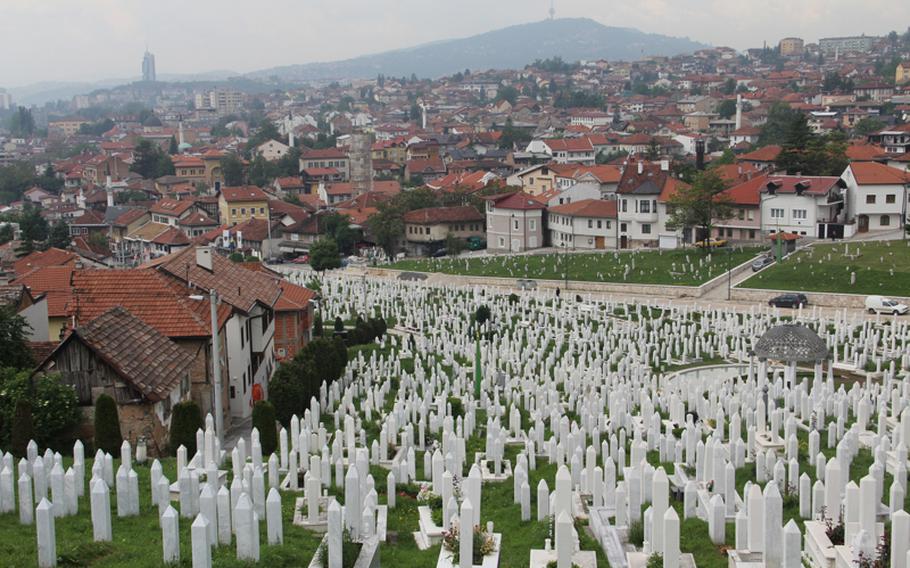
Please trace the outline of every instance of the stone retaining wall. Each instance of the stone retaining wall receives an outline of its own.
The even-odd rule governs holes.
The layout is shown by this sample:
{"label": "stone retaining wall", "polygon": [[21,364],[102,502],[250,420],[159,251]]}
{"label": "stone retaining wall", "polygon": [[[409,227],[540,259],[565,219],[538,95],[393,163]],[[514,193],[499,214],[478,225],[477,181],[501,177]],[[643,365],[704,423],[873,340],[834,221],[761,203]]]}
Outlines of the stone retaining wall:
{"label": "stone retaining wall", "polygon": [[[861,294],[851,294],[820,292],[805,292],[786,290],[772,290],[745,288],[734,288],[732,292],[732,299],[738,301],[767,303],[767,301],[776,296],[787,293],[801,293],[805,294],[810,304],[824,307],[864,309],[867,295]],[[910,299],[898,297],[891,297],[904,303],[910,303]]]}

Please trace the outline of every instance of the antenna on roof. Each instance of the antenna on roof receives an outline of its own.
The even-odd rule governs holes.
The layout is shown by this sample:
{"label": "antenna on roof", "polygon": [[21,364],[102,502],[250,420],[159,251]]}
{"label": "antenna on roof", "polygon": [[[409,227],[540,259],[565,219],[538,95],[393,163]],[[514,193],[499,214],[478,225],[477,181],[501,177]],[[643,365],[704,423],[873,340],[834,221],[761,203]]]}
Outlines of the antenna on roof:
{"label": "antenna on roof", "polygon": [[555,0],[551,0],[550,4],[549,15],[549,19],[554,21],[556,12],[555,7]]}

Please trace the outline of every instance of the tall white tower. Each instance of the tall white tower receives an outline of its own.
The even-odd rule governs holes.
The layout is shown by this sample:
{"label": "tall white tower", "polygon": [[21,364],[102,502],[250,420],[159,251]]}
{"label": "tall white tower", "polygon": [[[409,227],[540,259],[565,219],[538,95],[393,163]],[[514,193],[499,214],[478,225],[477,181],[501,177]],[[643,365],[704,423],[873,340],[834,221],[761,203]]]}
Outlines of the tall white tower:
{"label": "tall white tower", "polygon": [[554,21],[556,12],[555,7],[555,0],[551,0],[549,12],[549,19]]}

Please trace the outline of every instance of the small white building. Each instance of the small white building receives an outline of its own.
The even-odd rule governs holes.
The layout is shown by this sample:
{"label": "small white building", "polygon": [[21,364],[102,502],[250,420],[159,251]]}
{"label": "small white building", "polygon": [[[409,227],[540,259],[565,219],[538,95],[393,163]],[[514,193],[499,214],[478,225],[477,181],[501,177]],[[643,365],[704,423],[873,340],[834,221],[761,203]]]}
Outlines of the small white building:
{"label": "small white building", "polygon": [[547,225],[550,235],[551,246],[572,249],[618,249],[617,232],[617,204],[616,200],[584,199],[579,201],[549,207]]}
{"label": "small white building", "polygon": [[908,196],[910,196],[910,173],[875,162],[854,162],[849,165],[841,177],[845,188],[847,218],[856,225],[856,229],[858,233],[895,230],[905,226],[908,207]]}
{"label": "small white building", "polygon": [[265,142],[256,147],[255,153],[268,161],[277,161],[284,157],[290,151],[290,146],[273,139]]}
{"label": "small white building", "polygon": [[826,225],[842,225],[845,219],[841,213],[843,208],[843,198],[842,185],[838,177],[771,176],[760,194],[762,234],[767,235],[784,232],[812,238],[824,238],[828,236]]}

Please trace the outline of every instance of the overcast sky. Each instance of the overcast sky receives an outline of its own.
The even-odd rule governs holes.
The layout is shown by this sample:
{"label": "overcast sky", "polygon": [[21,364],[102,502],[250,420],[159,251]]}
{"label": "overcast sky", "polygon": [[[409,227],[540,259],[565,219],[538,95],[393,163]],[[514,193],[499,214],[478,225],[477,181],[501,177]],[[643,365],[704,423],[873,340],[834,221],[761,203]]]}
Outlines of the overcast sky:
{"label": "overcast sky", "polygon": [[[0,0],[0,87],[14,87],[40,81],[90,81],[138,76],[145,45],[156,55],[158,73],[189,73],[223,69],[244,72],[278,65],[339,59],[443,39],[462,37],[511,25],[545,19],[551,0],[39,0]],[[910,0],[556,0],[557,17],[589,17],[607,25],[630,27],[743,49],[792,35],[815,41],[820,37],[866,33],[878,35],[910,25]]]}

